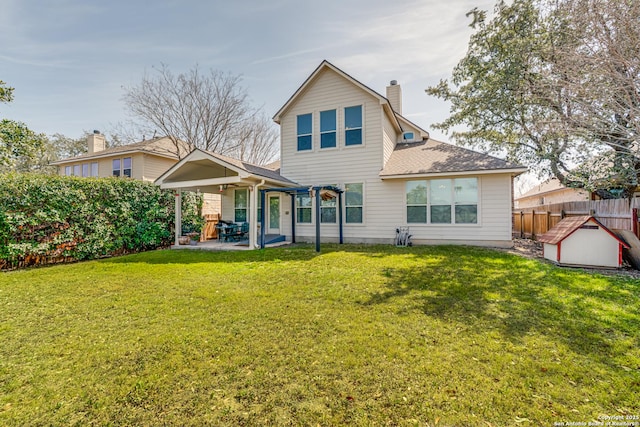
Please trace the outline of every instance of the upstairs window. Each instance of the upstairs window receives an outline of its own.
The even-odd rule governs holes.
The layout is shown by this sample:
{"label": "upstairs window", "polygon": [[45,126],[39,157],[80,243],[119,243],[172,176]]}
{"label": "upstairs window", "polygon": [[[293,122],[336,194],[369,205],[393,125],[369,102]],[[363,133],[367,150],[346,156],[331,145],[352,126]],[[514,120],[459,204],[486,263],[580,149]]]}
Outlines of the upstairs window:
{"label": "upstairs window", "polygon": [[123,159],[123,176],[130,177],[131,177],[132,160],[131,157],[128,157]]}
{"label": "upstairs window", "polygon": [[309,114],[299,115],[297,117],[297,150],[300,151],[312,150],[312,115],[310,112]]}
{"label": "upstairs window", "polygon": [[120,165],[121,167],[121,163],[120,159],[113,159],[112,164],[112,176],[121,176],[121,170]]}
{"label": "upstairs window", "polygon": [[345,111],[345,146],[359,145],[362,144],[362,105],[345,108],[344,113]]}
{"label": "upstairs window", "polygon": [[320,111],[320,148],[332,148],[336,147],[336,110],[329,110],[325,111]]}

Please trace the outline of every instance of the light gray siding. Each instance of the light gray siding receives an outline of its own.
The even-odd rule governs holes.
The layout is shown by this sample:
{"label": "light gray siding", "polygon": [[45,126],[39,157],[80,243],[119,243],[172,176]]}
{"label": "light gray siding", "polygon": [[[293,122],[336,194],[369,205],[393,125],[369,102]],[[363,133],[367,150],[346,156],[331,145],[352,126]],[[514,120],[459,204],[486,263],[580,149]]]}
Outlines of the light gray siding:
{"label": "light gray siding", "polygon": [[147,154],[143,154],[140,159],[134,159],[134,164],[138,161],[144,168],[141,179],[148,181],[153,181],[160,176],[175,164],[178,160]]}
{"label": "light gray siding", "polygon": [[[345,242],[392,243],[397,227],[406,225],[405,180],[381,180],[379,174],[401,135],[395,130],[390,118],[384,112],[379,99],[332,70],[324,69],[305,89],[280,117],[281,131],[281,174],[303,186],[322,185],[337,185],[342,188],[348,183],[363,183],[364,199],[363,224],[344,224]],[[414,243],[441,243],[477,244],[507,246],[511,241],[511,176],[507,174],[479,176],[479,223],[458,225],[411,225]],[[363,146],[344,147],[344,107],[363,105]],[[320,149],[320,111],[337,109],[337,148]],[[309,113],[313,114],[313,150],[297,152],[297,115]],[[315,241],[315,211],[314,207],[312,224],[296,224],[296,241]],[[291,216],[294,212],[290,204],[290,199],[282,197],[282,232],[291,238]],[[337,241],[339,233],[337,224],[321,224],[322,241]],[[419,136],[421,130],[410,128]]]}
{"label": "light gray siding", "polygon": [[385,113],[380,109],[383,125],[383,161],[382,168],[389,159],[396,145],[396,142],[398,138],[398,134],[395,129],[391,121]]}

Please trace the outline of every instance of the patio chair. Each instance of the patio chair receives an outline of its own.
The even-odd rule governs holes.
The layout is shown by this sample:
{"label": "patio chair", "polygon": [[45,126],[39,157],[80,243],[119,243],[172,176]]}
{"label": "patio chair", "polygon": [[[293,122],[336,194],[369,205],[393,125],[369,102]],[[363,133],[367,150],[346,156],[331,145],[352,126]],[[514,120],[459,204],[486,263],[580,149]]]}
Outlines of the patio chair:
{"label": "patio chair", "polygon": [[249,230],[249,222],[245,222],[241,224],[239,229],[234,233],[234,239],[236,240],[240,240],[244,239],[248,236]]}
{"label": "patio chair", "polygon": [[234,223],[226,221],[221,221],[217,226],[219,229],[219,240],[227,241],[230,239],[234,239],[238,231],[237,225]]}

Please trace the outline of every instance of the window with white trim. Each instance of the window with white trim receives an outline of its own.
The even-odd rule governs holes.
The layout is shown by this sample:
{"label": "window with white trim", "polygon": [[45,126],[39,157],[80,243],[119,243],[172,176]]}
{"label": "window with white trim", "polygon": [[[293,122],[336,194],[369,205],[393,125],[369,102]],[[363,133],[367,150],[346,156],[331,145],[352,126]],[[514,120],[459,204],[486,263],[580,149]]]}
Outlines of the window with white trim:
{"label": "window with white trim", "polygon": [[452,204],[452,179],[437,179],[430,181],[430,222],[434,224],[447,224],[452,222],[451,212]]}
{"label": "window with white trim", "polygon": [[[337,223],[337,198],[331,198],[326,200],[320,199],[320,209],[321,223]],[[332,186],[336,186],[333,183]]]}
{"label": "window with white trim", "polygon": [[297,115],[297,151],[306,151],[312,149],[312,115],[310,112],[309,114]]}
{"label": "window with white trim", "polygon": [[236,189],[234,193],[234,221],[239,223],[243,222],[247,222],[248,202],[248,192],[246,188],[244,189]]}
{"label": "window with white trim", "polygon": [[98,162],[92,162],[90,168],[90,176],[93,177],[98,177]]}
{"label": "window with white trim", "polygon": [[335,148],[337,144],[336,123],[337,125],[336,116],[336,111],[334,108],[333,110],[321,111],[320,114],[320,148]]}
{"label": "window with white trim", "polygon": [[478,222],[478,182],[477,178],[456,178],[454,182],[455,219],[456,224],[467,224],[469,223],[474,224]]}
{"label": "window with white trim", "polygon": [[405,185],[406,189],[406,223],[423,224],[476,224],[478,220],[478,178],[471,177],[469,178],[419,180],[407,181]]}
{"label": "window with white trim", "polygon": [[78,164],[73,166],[73,175],[76,176],[81,176],[81,165]]}
{"label": "window with white trim", "polygon": [[308,223],[312,223],[312,197],[308,194],[296,194],[296,222],[301,224]]}
{"label": "window with white trim", "polygon": [[132,159],[131,157],[127,157],[123,159],[123,173],[122,175],[127,177],[131,177],[132,165]]}
{"label": "window with white trim", "polygon": [[72,176],[73,172],[72,171],[72,166],[65,166],[65,175],[68,176]]}
{"label": "window with white trim", "polygon": [[112,176],[121,176],[121,163],[120,159],[113,159],[112,164]]}
{"label": "window with white trim", "polygon": [[360,145],[362,144],[362,105],[347,107],[344,110],[345,138],[345,146]]}
{"label": "window with white trim", "polygon": [[88,177],[89,175],[89,165],[88,163],[84,163],[83,165],[82,163],[82,177]]}
{"label": "window with white trim", "polygon": [[406,196],[407,218],[407,223],[427,223],[427,211],[428,207],[427,202],[427,180],[420,180],[418,181],[410,181],[406,182]]}
{"label": "window with white trim", "polygon": [[359,223],[363,223],[363,183],[347,183],[345,186],[345,223],[355,224]]}

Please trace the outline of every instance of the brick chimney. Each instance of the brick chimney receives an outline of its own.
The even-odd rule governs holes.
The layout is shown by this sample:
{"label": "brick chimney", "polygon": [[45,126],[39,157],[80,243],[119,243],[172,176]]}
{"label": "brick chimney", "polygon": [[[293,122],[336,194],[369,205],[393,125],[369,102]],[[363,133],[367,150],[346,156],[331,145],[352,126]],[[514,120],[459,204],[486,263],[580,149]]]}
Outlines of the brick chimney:
{"label": "brick chimney", "polygon": [[401,87],[396,80],[392,80],[389,86],[386,87],[386,97],[389,101],[394,111],[399,114],[402,114],[402,96]]}
{"label": "brick chimney", "polygon": [[88,153],[91,154],[105,150],[106,144],[105,136],[101,134],[99,130],[94,130],[93,133],[87,136]]}

